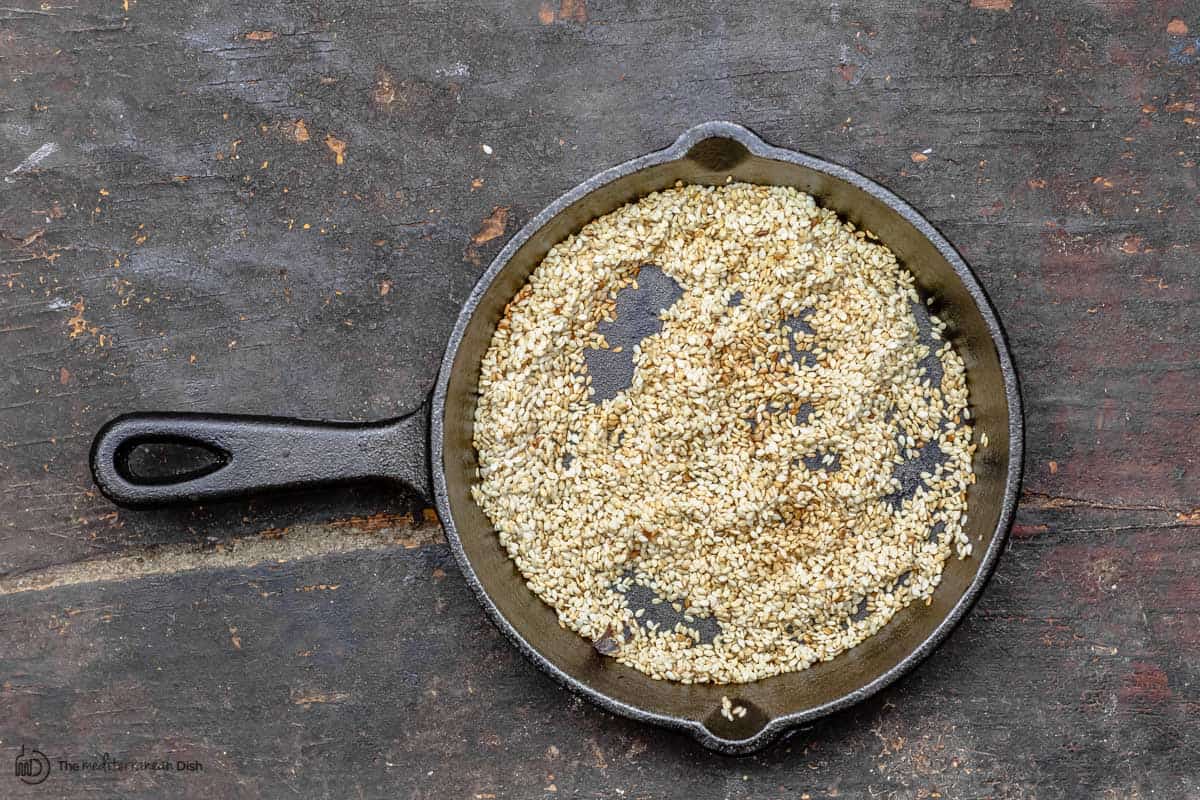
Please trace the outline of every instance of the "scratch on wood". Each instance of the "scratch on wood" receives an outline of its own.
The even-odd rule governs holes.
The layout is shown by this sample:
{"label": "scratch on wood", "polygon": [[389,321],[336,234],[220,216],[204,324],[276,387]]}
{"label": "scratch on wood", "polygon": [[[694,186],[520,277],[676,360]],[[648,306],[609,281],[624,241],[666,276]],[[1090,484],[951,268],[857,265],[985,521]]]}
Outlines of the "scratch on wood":
{"label": "scratch on wood", "polygon": [[59,16],[58,14],[44,8],[41,10],[17,8],[15,7],[2,7],[0,11],[7,13],[16,15]]}
{"label": "scratch on wood", "polygon": [[344,520],[339,520],[329,523],[329,527],[342,528],[349,528],[366,532],[377,532],[412,526],[414,522],[413,516],[408,513],[396,513],[380,512],[372,515],[351,517]]}
{"label": "scratch on wood", "polygon": [[350,694],[342,692],[315,692],[294,696],[292,700],[293,704],[306,706],[314,704],[334,704],[342,702],[350,698]]}
{"label": "scratch on wood", "polygon": [[1055,495],[1037,491],[1025,491],[1022,496],[1024,508],[1044,510],[1077,508],[1081,507],[1106,510],[1127,511],[1150,511],[1176,514],[1180,520],[1186,521],[1189,515],[1195,513],[1196,509],[1180,509],[1157,505],[1109,503],[1082,498]]}
{"label": "scratch on wood", "polygon": [[[116,582],[202,570],[242,568],[264,563],[280,563],[356,551],[416,548],[446,542],[441,527],[424,523],[415,523],[401,515],[374,515],[323,525],[314,524],[264,531],[256,536],[225,542],[216,548],[187,543],[128,551],[121,556],[88,560],[0,579],[0,596],[84,584]],[[322,588],[327,591],[337,588],[331,585]],[[385,517],[391,524],[382,524]]]}
{"label": "scratch on wood", "polygon": [[[42,162],[54,154],[58,149],[57,143],[48,141],[28,156],[14,168],[9,172],[9,176],[33,170]],[[10,177],[5,180],[12,183],[13,179]]]}

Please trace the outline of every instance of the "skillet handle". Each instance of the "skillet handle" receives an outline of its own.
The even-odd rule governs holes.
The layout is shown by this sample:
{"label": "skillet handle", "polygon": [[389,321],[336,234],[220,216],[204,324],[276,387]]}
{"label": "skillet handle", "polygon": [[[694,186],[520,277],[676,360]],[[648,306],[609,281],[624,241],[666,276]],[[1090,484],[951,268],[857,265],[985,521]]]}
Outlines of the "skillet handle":
{"label": "skillet handle", "polygon": [[[383,479],[406,484],[427,499],[429,495],[428,410],[424,405],[419,411],[398,419],[369,424],[322,422],[258,416],[192,414],[137,413],[114,418],[99,431],[91,449],[90,464],[96,486],[114,503],[128,507],[151,507],[240,496],[264,491]],[[139,444],[171,444],[207,450],[212,462],[204,468],[178,477],[159,478],[135,475],[130,465],[130,455]]]}

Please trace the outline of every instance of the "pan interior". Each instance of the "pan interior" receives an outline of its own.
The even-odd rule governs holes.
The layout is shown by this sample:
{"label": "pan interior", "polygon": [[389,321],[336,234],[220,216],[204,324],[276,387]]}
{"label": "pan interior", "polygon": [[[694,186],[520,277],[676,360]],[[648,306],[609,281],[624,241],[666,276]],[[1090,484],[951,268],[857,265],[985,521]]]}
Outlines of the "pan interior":
{"label": "pan interior", "polygon": [[[949,615],[982,568],[1003,512],[1009,453],[1009,411],[1004,374],[991,332],[975,301],[949,261],[919,229],[883,201],[851,183],[810,166],[751,154],[741,142],[719,137],[700,141],[683,158],[649,166],[605,183],[564,208],[518,246],[482,294],[464,330],[446,388],[442,444],[447,504],[463,550],[495,610],[527,645],[565,675],[614,703],[657,716],[701,722],[715,738],[727,741],[748,740],[774,718],[817,710],[849,699],[918,650]],[[875,233],[914,275],[922,296],[932,298],[932,309],[949,325],[946,333],[965,362],[976,441],[985,432],[990,446],[977,451],[974,463],[977,481],[968,494],[969,516],[966,528],[976,554],[963,561],[951,556],[929,606],[914,604],[899,612],[884,629],[855,648],[807,670],[740,685],[686,685],[656,680],[598,654],[588,641],[559,625],[554,611],[532,593],[500,544],[489,520],[472,499],[470,488],[477,479],[477,457],[472,442],[480,363],[505,306],[550,248],[591,220],[674,182],[720,185],[730,176],[736,181],[797,187],[850,221]],[[718,713],[724,696],[748,708],[748,714],[731,722]]]}

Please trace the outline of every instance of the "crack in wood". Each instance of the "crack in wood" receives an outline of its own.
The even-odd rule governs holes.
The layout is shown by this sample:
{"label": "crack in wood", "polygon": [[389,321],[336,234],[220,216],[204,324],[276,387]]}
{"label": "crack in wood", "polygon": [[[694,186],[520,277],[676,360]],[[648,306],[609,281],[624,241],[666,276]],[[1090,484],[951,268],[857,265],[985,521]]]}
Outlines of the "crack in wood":
{"label": "crack in wood", "polygon": [[1023,491],[1021,507],[1030,510],[1047,510],[1077,508],[1079,507],[1104,510],[1127,511],[1150,511],[1174,514],[1182,520],[1197,514],[1197,508],[1179,508],[1160,505],[1109,503],[1087,499],[1033,491]]}
{"label": "crack in wood", "polygon": [[173,575],[192,571],[243,568],[263,563],[281,563],[355,551],[409,549],[446,543],[441,526],[428,520],[406,525],[395,515],[376,515],[323,524],[309,524],[262,531],[256,536],[224,541],[215,546],[183,543],[127,551],[120,556],[90,559],[0,578],[0,596],[29,592],[39,592],[72,585],[131,581],[154,576]]}

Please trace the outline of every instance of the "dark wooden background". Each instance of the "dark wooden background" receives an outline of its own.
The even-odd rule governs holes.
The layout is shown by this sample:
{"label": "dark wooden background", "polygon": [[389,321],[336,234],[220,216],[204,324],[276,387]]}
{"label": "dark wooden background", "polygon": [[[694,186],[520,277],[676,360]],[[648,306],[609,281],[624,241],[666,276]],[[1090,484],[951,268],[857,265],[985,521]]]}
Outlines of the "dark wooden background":
{"label": "dark wooden background", "polygon": [[[1200,374],[1200,187],[1200,4],[1175,0],[864,2],[508,2],[5,0],[0,19],[0,797],[659,798],[1179,798],[1200,796]],[[712,118],[740,121],[771,142],[848,165],[894,190],[926,214],[971,262],[1008,328],[1027,403],[1026,485],[1011,545],[980,605],[941,651],[900,684],[749,759],[718,758],[683,738],[610,716],[569,695],[523,660],[486,621],[453,565],[438,526],[411,500],[371,487],[165,512],[120,512],[93,491],[85,464],[90,438],[108,417],[135,409],[209,410],[365,420],[404,413],[427,395],[460,302],[506,238],[551,199],[602,168],[668,144],[686,126]],[[203,761],[202,774],[55,774],[36,788],[15,781],[12,762],[23,744],[57,758],[171,758]]]}

